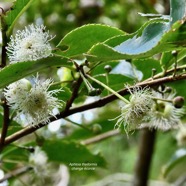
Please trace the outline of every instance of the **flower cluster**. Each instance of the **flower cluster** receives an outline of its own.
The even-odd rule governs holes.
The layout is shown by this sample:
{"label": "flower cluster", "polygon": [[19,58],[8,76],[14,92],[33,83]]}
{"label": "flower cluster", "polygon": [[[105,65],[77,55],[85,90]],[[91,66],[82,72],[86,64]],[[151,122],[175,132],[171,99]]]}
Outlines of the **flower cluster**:
{"label": "flower cluster", "polygon": [[[128,92],[129,91],[131,95],[129,99],[129,103],[125,104],[121,109],[121,115],[117,117],[117,121],[116,126],[119,127],[123,124],[125,129],[129,130],[133,129],[146,127],[151,128],[158,129],[164,131],[171,129],[176,128],[181,124],[181,118],[184,114],[184,108],[179,106],[183,104],[183,99],[175,99],[175,93],[171,92],[167,93],[160,93],[157,91],[151,91],[147,88],[134,87],[133,89],[128,88]],[[181,102],[182,103],[177,103],[175,104],[173,100],[177,100]]]}
{"label": "flower cluster", "polygon": [[61,108],[62,106],[62,102],[58,100],[55,96],[58,93],[62,91],[61,89],[57,90],[48,90],[52,83],[52,79],[48,79],[44,81],[43,82],[39,80],[38,76],[34,78],[34,82],[33,86],[28,80],[23,79],[11,84],[4,90],[4,94],[6,98],[8,103],[13,109],[17,111],[19,115],[24,115],[27,122],[33,125],[36,124],[43,123],[47,123],[49,122],[49,118],[50,116],[54,116],[53,111],[54,108]]}
{"label": "flower cluster", "polygon": [[29,61],[34,61],[39,59],[48,57],[51,53],[52,49],[49,43],[49,42],[53,37],[48,33],[50,32],[45,31],[45,26],[42,25],[40,26],[35,25],[31,24],[23,30],[21,31],[17,31],[15,37],[11,36],[10,40],[11,40],[6,48],[7,50],[7,54],[11,63]]}

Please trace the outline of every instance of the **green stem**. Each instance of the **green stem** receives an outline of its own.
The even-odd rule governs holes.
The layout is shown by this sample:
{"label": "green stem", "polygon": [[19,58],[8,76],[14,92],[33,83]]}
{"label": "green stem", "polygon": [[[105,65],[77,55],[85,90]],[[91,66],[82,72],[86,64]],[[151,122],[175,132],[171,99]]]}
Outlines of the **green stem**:
{"label": "green stem", "polygon": [[66,121],[71,123],[72,124],[82,128],[89,131],[93,131],[92,130],[85,126],[81,124],[79,124],[75,122],[70,120],[71,119],[66,118],[63,120],[67,120]]}
{"label": "green stem", "polygon": [[85,75],[90,79],[103,87],[112,93],[127,104],[130,103],[130,102],[115,91],[103,83],[96,79],[87,74]]}
{"label": "green stem", "polygon": [[172,100],[163,99],[161,98],[156,98],[154,97],[151,99],[158,100],[166,102],[172,103]]}
{"label": "green stem", "polygon": [[[105,74],[106,79],[106,83],[108,87],[109,86],[109,82],[108,73]],[[109,91],[107,89],[107,95],[109,95]]]}
{"label": "green stem", "polygon": [[86,87],[87,87],[89,93],[93,91],[94,89],[92,86],[84,76],[82,72],[80,70],[79,72],[80,74],[82,79],[83,79],[84,82]]}

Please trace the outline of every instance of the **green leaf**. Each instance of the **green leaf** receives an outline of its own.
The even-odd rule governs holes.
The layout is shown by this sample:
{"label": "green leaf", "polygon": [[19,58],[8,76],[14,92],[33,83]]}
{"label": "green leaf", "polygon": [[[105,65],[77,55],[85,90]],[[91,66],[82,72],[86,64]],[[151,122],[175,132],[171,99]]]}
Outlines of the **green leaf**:
{"label": "green leaf", "polygon": [[165,178],[171,182],[172,182],[176,180],[185,173],[186,169],[186,150],[184,149],[180,149],[176,151],[172,158],[165,167],[164,170],[163,174]]}
{"label": "green leaf", "polygon": [[[186,84],[186,80],[181,80],[174,82],[166,83],[166,85],[171,87],[175,89],[178,96],[184,96],[182,97],[186,98],[186,89],[182,87],[184,86],[182,85],[185,85]],[[186,106],[186,103],[185,104]]]}
{"label": "green leaf", "polygon": [[184,0],[170,0],[170,8],[171,6],[170,10],[170,14],[171,18],[172,19],[171,24],[175,23],[177,20],[181,20],[186,14],[186,7],[185,9],[186,5],[186,1]]}
{"label": "green leaf", "polygon": [[57,46],[57,47],[62,50],[57,51],[57,53],[63,56],[72,57],[80,55],[87,52],[91,47],[97,43],[103,42],[108,39],[118,35],[122,35],[126,34],[122,31],[116,28],[105,25],[97,24],[90,24],[78,28],[72,31],[65,36],[60,42]]}
{"label": "green leaf", "polygon": [[180,61],[186,57],[186,49],[182,49],[184,50],[177,51],[177,57],[175,58],[172,54],[172,52],[166,52],[162,54],[164,55],[162,55],[160,63],[161,63],[163,69],[166,70],[174,63],[175,63],[175,59],[179,64]]}
{"label": "green leaf", "polygon": [[124,60],[121,60],[118,65],[114,67],[110,73],[111,74],[119,74],[130,78],[137,81],[140,81],[142,76],[142,73],[135,68],[136,67],[131,64],[133,63],[130,63]]}
{"label": "green leaf", "polygon": [[156,70],[156,74],[161,72],[162,71],[161,66],[159,61],[152,58],[148,58],[146,59],[134,59],[132,62],[136,67],[139,71],[140,70],[143,74],[143,79],[141,80],[144,80],[151,77],[152,75],[152,69],[155,69]]}
{"label": "green leaf", "polygon": [[54,140],[56,141],[45,141],[45,142],[42,148],[47,154],[50,161],[53,161],[67,164],[68,165],[71,163],[97,163],[97,166],[100,167],[105,167],[106,165],[106,163],[102,156],[98,154],[96,155],[93,154],[83,145],[70,141]]}
{"label": "green leaf", "polygon": [[168,30],[169,26],[169,24],[164,22],[156,22],[158,23],[153,23],[148,25],[143,31],[142,35],[138,37],[138,35],[136,35],[132,38],[122,43],[114,48],[116,51],[123,54],[136,55],[143,53],[145,53],[156,46],[161,39],[163,34]]}
{"label": "green leaf", "polygon": [[170,28],[168,23],[162,20],[156,21],[158,20],[151,20],[143,26],[137,32],[137,34],[128,36],[124,36],[124,41],[119,45],[113,46],[114,43],[118,43],[122,37],[117,37],[110,39],[112,40],[111,44],[107,41],[104,43],[100,43],[93,46],[89,51],[87,57],[89,61],[102,61],[115,60],[126,59],[141,58],[145,58],[151,56],[155,54],[173,50],[180,50],[185,47],[186,37],[186,31],[185,33],[186,27],[185,20],[178,21]]}
{"label": "green leaf", "polygon": [[17,0],[14,2],[14,6],[11,9],[7,14],[5,18],[6,23],[8,26],[9,27],[7,33],[8,37],[11,33],[15,23],[17,20],[26,10],[34,0]]}
{"label": "green leaf", "polygon": [[21,62],[13,64],[11,64],[0,70],[0,88],[3,88],[13,82],[14,82],[31,74],[39,71],[45,68],[53,66],[60,66],[67,67],[72,69],[72,63],[70,63],[69,64],[68,59],[59,57],[49,57],[47,58],[35,61]]}
{"label": "green leaf", "polygon": [[63,100],[65,103],[68,99],[69,101],[69,97],[70,98],[72,93],[70,89],[66,87],[61,86],[63,85],[59,85],[57,86],[52,86],[48,89],[51,90],[58,89],[62,88],[63,91],[59,92],[56,96],[59,100]]}

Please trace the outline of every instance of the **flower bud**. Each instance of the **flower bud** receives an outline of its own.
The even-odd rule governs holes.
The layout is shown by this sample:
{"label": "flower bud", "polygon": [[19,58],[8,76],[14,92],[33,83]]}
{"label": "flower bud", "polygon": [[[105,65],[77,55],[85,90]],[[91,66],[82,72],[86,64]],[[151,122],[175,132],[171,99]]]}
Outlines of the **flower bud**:
{"label": "flower bud", "polygon": [[184,97],[180,96],[178,96],[173,99],[173,104],[175,108],[182,108],[184,104]]}

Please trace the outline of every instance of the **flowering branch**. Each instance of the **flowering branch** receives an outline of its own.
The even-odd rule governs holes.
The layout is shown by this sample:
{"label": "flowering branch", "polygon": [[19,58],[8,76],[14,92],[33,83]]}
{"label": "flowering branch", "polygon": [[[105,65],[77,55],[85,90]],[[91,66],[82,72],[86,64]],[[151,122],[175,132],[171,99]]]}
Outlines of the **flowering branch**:
{"label": "flowering branch", "polygon": [[[84,105],[74,108],[70,109],[67,111],[63,111],[58,115],[54,117],[51,117],[50,120],[51,122],[56,120],[59,119],[64,118],[71,115],[76,113],[85,111],[90,109],[102,107],[111,102],[117,99],[117,96],[112,94],[112,95],[107,96],[96,101],[95,102]],[[32,133],[42,127],[46,126],[46,124],[39,124],[36,126],[29,126],[7,137],[4,144],[7,145],[27,135]],[[152,80],[148,82],[141,82],[137,84],[137,86],[146,87],[144,86],[149,86],[151,87],[163,84],[164,83],[172,82],[180,80],[186,79],[186,74],[181,75],[175,77],[171,76],[165,77],[158,79]],[[121,95],[125,95],[129,93],[127,89],[125,88],[117,92]],[[132,88],[131,86],[130,88]]]}

